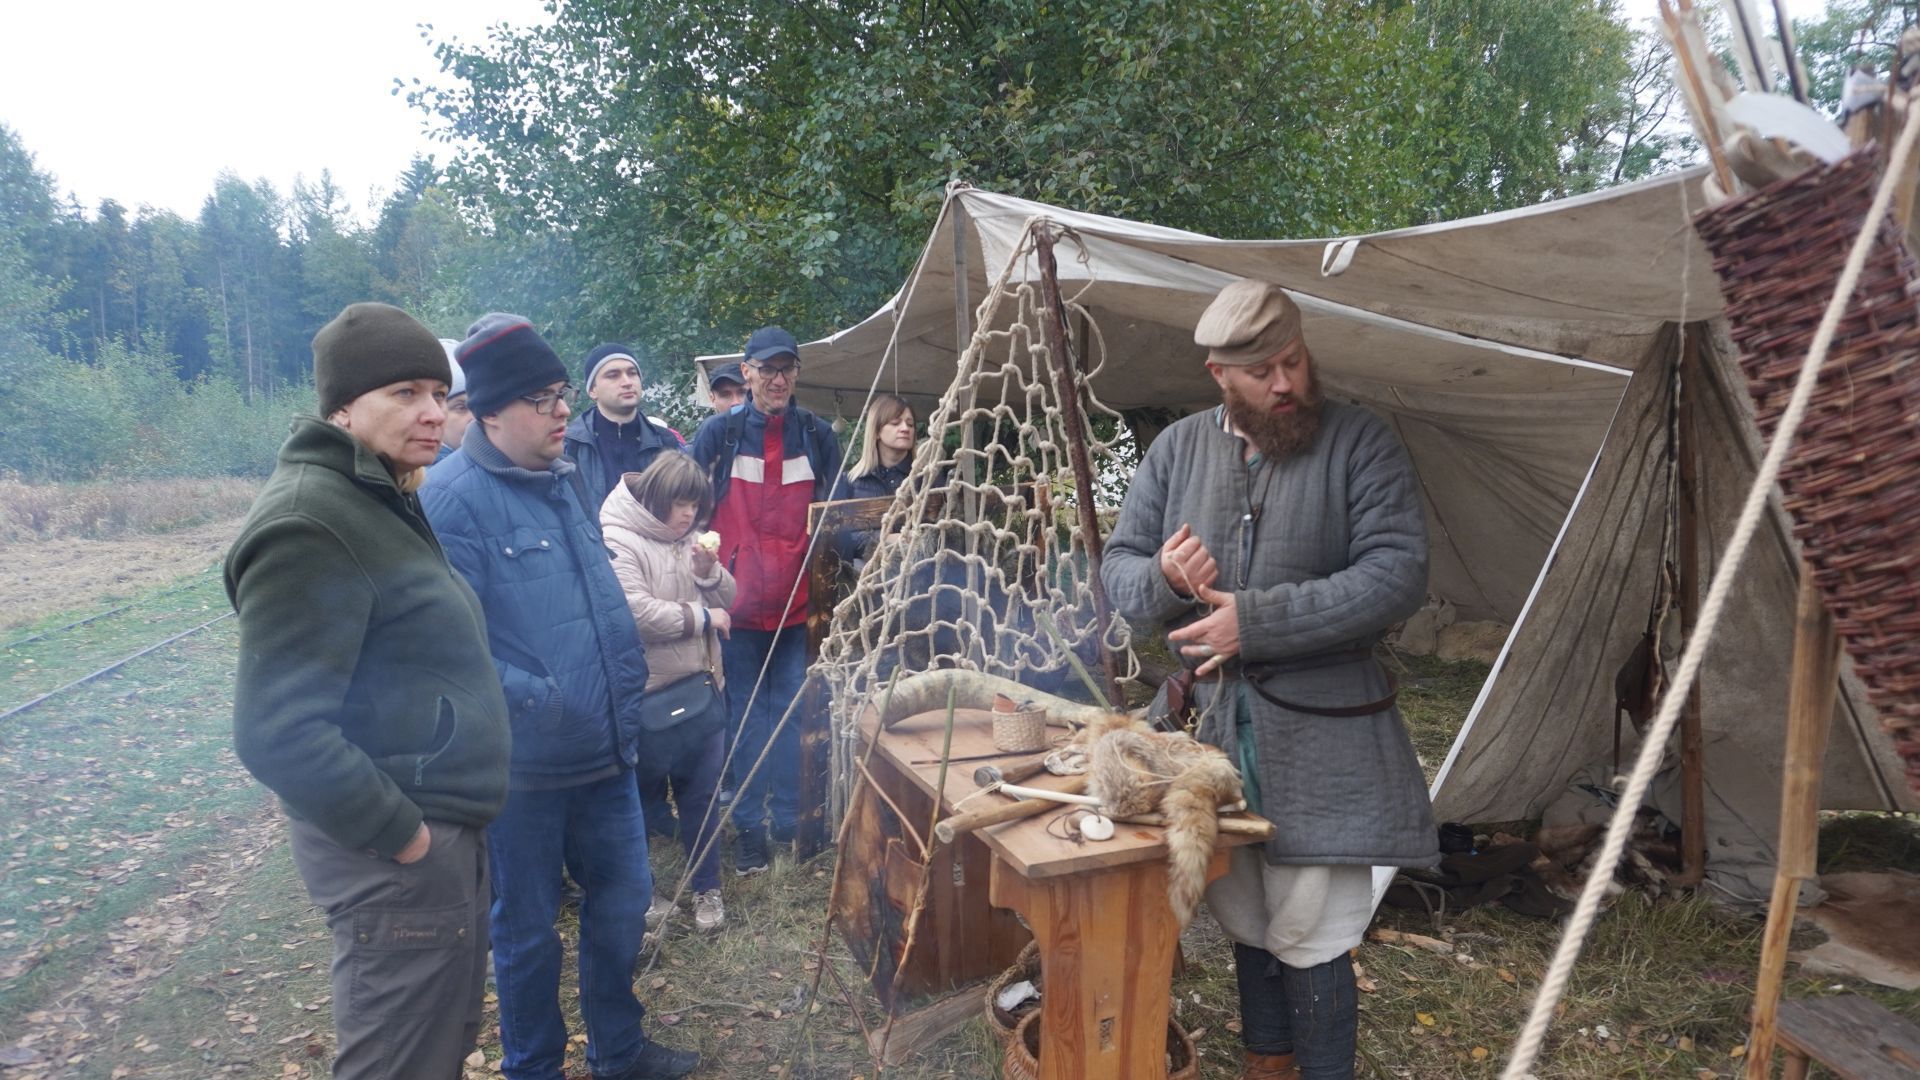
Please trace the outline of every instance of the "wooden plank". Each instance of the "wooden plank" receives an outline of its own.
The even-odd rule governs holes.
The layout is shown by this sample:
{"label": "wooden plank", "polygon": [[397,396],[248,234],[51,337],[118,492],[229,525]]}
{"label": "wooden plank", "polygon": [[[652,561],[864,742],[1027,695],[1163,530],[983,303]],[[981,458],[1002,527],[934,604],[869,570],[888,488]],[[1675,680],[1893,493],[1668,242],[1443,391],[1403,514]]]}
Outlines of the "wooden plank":
{"label": "wooden plank", "polygon": [[[927,792],[895,773],[890,762],[876,754],[869,764],[876,783],[858,785],[840,858],[846,862],[832,915],[835,923],[862,970],[872,971],[871,982],[881,1001],[891,1007],[995,975],[1012,964],[1031,937],[1013,913],[991,907],[984,888],[992,855],[980,841],[964,837],[957,844],[936,846],[923,872],[914,833],[924,834],[932,813]],[[924,877],[928,887],[924,907],[911,927],[907,916]],[[908,818],[912,830],[905,829],[888,802]],[[909,932],[915,937],[911,955],[905,953]]]}
{"label": "wooden plank", "polygon": [[1782,1049],[1817,1060],[1843,1080],[1879,1080],[1920,1077],[1920,1026],[1859,994],[1788,1000],[1780,1005],[1778,1034]]}
{"label": "wooden plank", "polygon": [[[1039,947],[1043,981],[1039,1064],[1041,1080],[1163,1080],[1167,1075],[1166,1040],[1170,982],[1179,936],[1167,899],[1167,867],[1164,861],[1131,864],[1107,870],[1043,879],[1023,878],[1001,861],[994,862],[990,886],[994,903],[1019,910],[1032,928]],[[1217,851],[1206,872],[1209,882],[1226,873],[1227,852]]]}
{"label": "wooden plank", "polygon": [[[887,509],[892,505],[893,495],[870,498],[810,503],[808,532],[871,529],[878,528]],[[826,547],[829,536],[822,536],[820,547]]]}
{"label": "wooden plank", "polygon": [[1770,1070],[1787,953],[1801,881],[1815,876],[1821,774],[1836,697],[1839,645],[1833,623],[1813,579],[1811,568],[1802,561],[1799,566],[1800,587],[1798,596],[1788,711],[1777,863],[1757,979],[1745,1075],[1748,1080],[1765,1080]]}
{"label": "wooden plank", "polygon": [[903,1064],[983,1012],[986,982],[982,982],[962,989],[912,1012],[901,1015],[868,1034],[869,1056],[889,1067]]}

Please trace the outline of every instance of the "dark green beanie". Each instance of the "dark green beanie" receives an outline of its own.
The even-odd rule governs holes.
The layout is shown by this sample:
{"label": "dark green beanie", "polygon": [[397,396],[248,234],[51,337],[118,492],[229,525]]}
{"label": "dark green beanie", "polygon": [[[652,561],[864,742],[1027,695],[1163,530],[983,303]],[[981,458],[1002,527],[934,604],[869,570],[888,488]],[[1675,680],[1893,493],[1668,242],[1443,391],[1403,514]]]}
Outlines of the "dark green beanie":
{"label": "dark green beanie", "polygon": [[398,307],[376,302],[351,303],[313,337],[314,375],[321,417],[325,418],[368,391],[402,381],[428,378],[452,385],[452,373],[445,349],[431,331]]}

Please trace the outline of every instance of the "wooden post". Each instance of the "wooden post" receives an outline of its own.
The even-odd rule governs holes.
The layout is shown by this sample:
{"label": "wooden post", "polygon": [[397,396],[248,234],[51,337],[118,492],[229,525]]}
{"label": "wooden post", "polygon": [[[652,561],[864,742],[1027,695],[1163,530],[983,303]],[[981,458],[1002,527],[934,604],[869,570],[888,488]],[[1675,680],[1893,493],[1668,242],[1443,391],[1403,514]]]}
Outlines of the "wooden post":
{"label": "wooden post", "polygon": [[[1705,510],[1699,455],[1698,429],[1699,389],[1704,381],[1704,357],[1700,346],[1703,324],[1680,328],[1684,338],[1678,387],[1680,395],[1677,439],[1679,512],[1678,547],[1678,598],[1684,634],[1691,635],[1697,623],[1702,575],[1699,533]],[[1703,881],[1706,849],[1701,680],[1694,679],[1680,718],[1680,756],[1682,795],[1681,871],[1674,881],[1679,885],[1693,887]]]}
{"label": "wooden post", "polygon": [[1803,560],[1799,567],[1800,578],[1788,712],[1776,873],[1764,935],[1747,1053],[1746,1080],[1765,1080],[1770,1070],[1788,944],[1795,917],[1800,882],[1815,878],[1821,775],[1836,696],[1839,656],[1837,634],[1808,567]]}
{"label": "wooden post", "polygon": [[1123,709],[1126,700],[1119,684],[1120,670],[1118,660],[1105,645],[1105,633],[1113,611],[1101,578],[1103,546],[1094,499],[1094,479],[1087,447],[1088,426],[1081,405],[1081,387],[1068,338],[1063,299],[1060,292],[1052,226],[1041,224],[1034,226],[1035,249],[1040,266],[1043,299],[1048,309],[1047,328],[1063,422],[1067,433],[1081,529],[1089,563],[1088,576],[1095,609],[1096,631],[1101,644],[1100,653],[1110,706]]}
{"label": "wooden post", "polygon": [[[963,360],[970,344],[973,332],[966,239],[968,216],[957,192],[949,194],[948,205],[953,227],[953,264],[955,307],[955,342],[956,366]],[[965,485],[957,508],[961,520],[968,522],[978,521],[981,510],[980,501],[972,487],[981,481],[977,463],[971,452],[975,443],[973,422],[969,419],[961,425],[961,452],[957,461],[959,478]]]}
{"label": "wooden post", "polygon": [[[832,534],[821,533],[808,566],[807,659],[809,673],[803,685],[798,716],[799,732],[799,812],[794,839],[795,858],[805,861],[826,847],[826,821],[831,769],[831,702],[822,676],[813,669],[830,630],[840,561],[831,546]],[[817,511],[813,531],[819,531]],[[813,504],[816,511],[825,504]]]}

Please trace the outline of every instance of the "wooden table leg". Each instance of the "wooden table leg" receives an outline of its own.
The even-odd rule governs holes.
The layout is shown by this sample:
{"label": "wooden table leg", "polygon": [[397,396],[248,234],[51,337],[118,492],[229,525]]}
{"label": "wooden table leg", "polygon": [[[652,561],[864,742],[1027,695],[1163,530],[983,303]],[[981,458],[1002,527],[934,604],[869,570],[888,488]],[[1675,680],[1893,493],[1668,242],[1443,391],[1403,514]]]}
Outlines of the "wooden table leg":
{"label": "wooden table leg", "polygon": [[[1040,1080],[1164,1080],[1165,1076],[1171,971],[1178,938],[1167,899],[1166,863],[1160,860],[1030,882],[996,858],[991,869],[991,902],[1021,912],[1039,944],[1043,979]],[[1209,871],[1209,881],[1226,871],[1226,852],[1217,852]]]}

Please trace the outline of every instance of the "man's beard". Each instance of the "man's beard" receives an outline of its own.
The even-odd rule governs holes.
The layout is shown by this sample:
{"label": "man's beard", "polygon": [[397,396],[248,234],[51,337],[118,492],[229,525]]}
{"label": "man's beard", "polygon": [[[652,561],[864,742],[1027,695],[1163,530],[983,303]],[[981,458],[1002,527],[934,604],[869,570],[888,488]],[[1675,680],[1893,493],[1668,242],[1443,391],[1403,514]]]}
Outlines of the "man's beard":
{"label": "man's beard", "polygon": [[1222,386],[1226,411],[1236,430],[1246,437],[1265,458],[1277,460],[1300,453],[1311,446],[1319,426],[1322,400],[1315,385],[1310,385],[1306,394],[1292,395],[1296,408],[1290,412],[1274,412],[1263,409],[1240,395],[1231,383]]}

